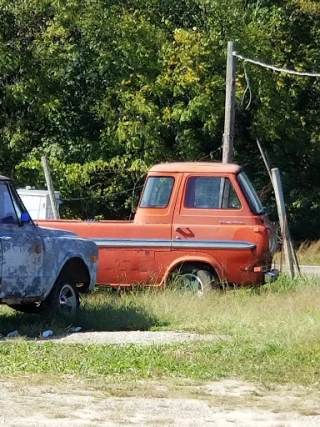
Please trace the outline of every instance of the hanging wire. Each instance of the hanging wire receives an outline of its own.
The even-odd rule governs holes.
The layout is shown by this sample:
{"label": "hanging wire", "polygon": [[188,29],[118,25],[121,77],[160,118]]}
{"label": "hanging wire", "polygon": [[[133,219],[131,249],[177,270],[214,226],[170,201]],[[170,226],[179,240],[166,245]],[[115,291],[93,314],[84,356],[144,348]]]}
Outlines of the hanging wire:
{"label": "hanging wire", "polygon": [[197,160],[198,162],[203,160],[207,158],[211,158],[212,160],[213,155],[218,152],[222,152],[221,151],[223,147],[221,146],[219,146],[216,150],[212,151],[207,155],[204,156]]}
{"label": "hanging wire", "polygon": [[[108,197],[108,195],[105,195],[101,196],[89,196],[85,197],[69,198],[64,198],[60,200],[64,201],[76,201],[94,199],[107,199]],[[143,187],[143,185],[139,185],[141,186],[134,186],[134,187],[127,190],[122,191],[118,192],[113,192],[112,195],[115,196],[131,192],[134,190],[138,189]]]}
{"label": "hanging wire", "polygon": [[244,57],[236,52],[233,52],[233,56],[234,56],[245,61],[265,68],[274,70],[275,71],[294,75],[312,77],[320,77],[320,73],[302,72],[296,71],[274,66],[263,62]]}
{"label": "hanging wire", "polygon": [[245,110],[248,110],[250,106],[252,99],[252,92],[251,90],[249,78],[247,72],[245,65],[246,61],[243,62],[243,67],[246,83],[247,84],[241,101],[241,105],[245,104],[244,103],[245,96],[248,91],[249,91],[249,100],[245,108]]}

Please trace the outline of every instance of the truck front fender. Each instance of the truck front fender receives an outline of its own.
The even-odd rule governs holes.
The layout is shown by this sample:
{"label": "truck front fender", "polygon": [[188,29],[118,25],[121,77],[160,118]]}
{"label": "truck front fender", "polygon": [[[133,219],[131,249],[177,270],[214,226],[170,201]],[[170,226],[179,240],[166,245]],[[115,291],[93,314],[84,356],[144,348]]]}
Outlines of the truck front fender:
{"label": "truck front fender", "polygon": [[[47,281],[44,294],[41,296],[44,300],[50,292],[61,272],[72,259],[78,259],[86,268],[90,278],[84,282],[86,290],[90,290],[94,287],[96,280],[97,269],[98,249],[94,242],[89,240],[77,237],[61,235],[59,230],[49,230],[42,230],[43,238],[44,250],[48,255],[44,257],[44,270],[46,274]],[[73,264],[68,266],[76,272],[74,279],[79,279],[80,273],[86,270],[84,269],[77,271],[76,265]],[[76,280],[74,281],[82,282],[82,280]]]}
{"label": "truck front fender", "polygon": [[75,282],[82,282],[85,293],[90,290],[95,286],[97,269],[97,260],[92,259],[89,265],[88,262],[83,255],[77,252],[72,252],[66,253],[63,258],[59,260],[59,263],[55,265],[54,270],[54,274],[51,281],[45,292],[44,299],[48,296],[56,282],[59,277],[64,273],[75,280]]}

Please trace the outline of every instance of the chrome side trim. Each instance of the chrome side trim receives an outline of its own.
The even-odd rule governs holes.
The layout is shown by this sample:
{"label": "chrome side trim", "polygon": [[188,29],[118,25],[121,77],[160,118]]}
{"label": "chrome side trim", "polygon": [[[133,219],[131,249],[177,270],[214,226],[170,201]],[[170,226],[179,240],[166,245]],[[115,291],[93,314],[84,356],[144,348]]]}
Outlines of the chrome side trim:
{"label": "chrome side trim", "polygon": [[94,238],[90,238],[96,243],[98,247],[115,247],[132,248],[136,247],[141,248],[147,247],[162,248],[170,248],[177,249],[181,248],[200,249],[222,249],[245,250],[250,250],[255,248],[256,244],[246,241],[220,240],[184,240],[154,239],[116,239]]}
{"label": "chrome side trim", "polygon": [[239,250],[254,249],[256,245],[253,243],[245,241],[219,240],[195,240],[191,241],[187,240],[182,240],[178,241],[172,241],[172,248],[195,248],[218,249],[232,249]]}
{"label": "chrome side trim", "polygon": [[128,248],[133,247],[158,247],[171,248],[172,245],[172,241],[167,239],[160,240],[154,239],[116,239],[94,238],[88,238],[94,241],[98,247],[124,247]]}

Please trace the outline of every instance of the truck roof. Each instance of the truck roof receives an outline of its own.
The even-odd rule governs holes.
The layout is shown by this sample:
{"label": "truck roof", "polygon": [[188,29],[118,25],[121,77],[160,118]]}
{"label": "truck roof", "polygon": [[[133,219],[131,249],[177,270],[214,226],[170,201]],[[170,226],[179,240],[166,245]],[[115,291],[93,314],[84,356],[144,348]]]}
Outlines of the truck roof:
{"label": "truck roof", "polygon": [[241,171],[241,167],[238,165],[229,163],[201,162],[173,162],[171,163],[164,163],[155,165],[150,168],[149,172],[202,172],[233,173],[237,173]]}
{"label": "truck roof", "polygon": [[4,176],[0,175],[0,180],[7,180],[10,179]]}

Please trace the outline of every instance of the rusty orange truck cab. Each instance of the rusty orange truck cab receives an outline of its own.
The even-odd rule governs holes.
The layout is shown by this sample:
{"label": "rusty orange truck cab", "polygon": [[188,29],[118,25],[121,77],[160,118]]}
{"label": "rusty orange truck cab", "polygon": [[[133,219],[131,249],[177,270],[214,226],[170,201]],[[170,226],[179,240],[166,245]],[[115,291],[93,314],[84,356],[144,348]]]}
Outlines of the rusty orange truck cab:
{"label": "rusty orange truck cab", "polygon": [[155,165],[149,171],[135,217],[133,221],[109,221],[85,222],[76,220],[38,221],[39,225],[69,230],[93,240],[99,247],[98,284],[104,286],[130,286],[136,284],[151,286],[162,285],[174,277],[178,277],[186,285],[196,287],[201,292],[205,292],[220,283],[245,284],[256,284],[276,280],[277,272],[271,270],[272,257],[276,246],[275,232],[251,183],[240,166],[232,164],[189,162],[187,163],[168,163]]}

